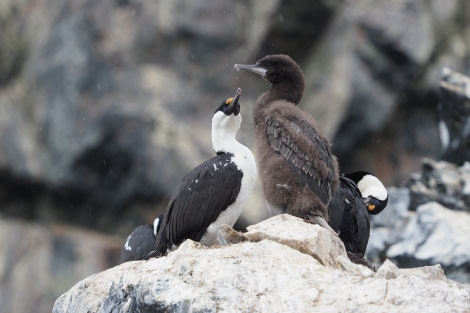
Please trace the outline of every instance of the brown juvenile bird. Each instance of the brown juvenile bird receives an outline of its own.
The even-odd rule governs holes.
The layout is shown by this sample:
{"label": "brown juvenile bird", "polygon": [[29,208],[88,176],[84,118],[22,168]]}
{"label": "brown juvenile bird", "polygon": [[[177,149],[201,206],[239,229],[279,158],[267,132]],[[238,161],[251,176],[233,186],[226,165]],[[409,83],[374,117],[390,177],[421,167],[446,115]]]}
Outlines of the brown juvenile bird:
{"label": "brown juvenile bird", "polygon": [[260,75],[266,80],[272,84],[272,88],[259,96],[254,107],[254,123],[256,130],[256,156],[259,175],[267,202],[268,209],[278,213],[286,213],[303,218],[309,222],[318,224],[331,231],[328,221],[328,204],[339,181],[337,160],[331,153],[329,141],[325,138],[313,117],[296,106],[302,98],[305,86],[303,74],[298,64],[286,55],[268,55],[252,65],[235,64],[235,70],[240,71],[249,71]]}

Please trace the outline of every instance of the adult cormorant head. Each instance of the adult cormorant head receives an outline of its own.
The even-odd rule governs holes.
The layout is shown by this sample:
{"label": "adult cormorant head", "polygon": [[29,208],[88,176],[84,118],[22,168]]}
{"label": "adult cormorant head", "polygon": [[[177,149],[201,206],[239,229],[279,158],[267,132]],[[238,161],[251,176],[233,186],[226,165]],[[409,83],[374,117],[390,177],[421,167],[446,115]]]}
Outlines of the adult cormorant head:
{"label": "adult cormorant head", "polygon": [[380,213],[386,206],[388,202],[388,195],[387,191],[385,187],[379,179],[373,175],[367,172],[363,171],[358,171],[350,173],[343,175],[354,181],[358,187],[360,191],[365,204],[367,208],[369,214],[375,215]]}
{"label": "adult cormorant head", "polygon": [[240,108],[239,99],[242,92],[242,88],[238,88],[234,97],[232,98],[225,99],[215,111],[212,120],[212,141],[214,150],[218,153],[221,152],[228,152],[227,148],[233,145],[232,141],[236,139],[236,135],[240,127],[242,120],[240,112]]}
{"label": "adult cormorant head", "polygon": [[221,112],[228,116],[232,115],[232,114],[236,116],[239,115],[240,111],[240,105],[238,101],[242,92],[242,88],[238,88],[234,97],[232,98],[225,99],[215,111],[214,114],[215,115],[219,112]]}

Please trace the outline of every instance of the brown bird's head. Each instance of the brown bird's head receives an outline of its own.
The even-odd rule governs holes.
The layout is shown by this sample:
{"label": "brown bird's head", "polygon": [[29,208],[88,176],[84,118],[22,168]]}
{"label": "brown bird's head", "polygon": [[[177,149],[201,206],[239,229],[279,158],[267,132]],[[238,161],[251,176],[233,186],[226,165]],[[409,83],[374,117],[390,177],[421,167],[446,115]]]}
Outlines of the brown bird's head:
{"label": "brown bird's head", "polygon": [[295,104],[298,104],[302,98],[304,92],[305,84],[304,77],[301,69],[298,64],[287,55],[279,54],[275,55],[268,55],[259,60],[254,64],[250,65],[244,64],[235,64],[234,68],[238,71],[248,71],[258,74],[273,85],[272,90],[277,98],[287,100]]}

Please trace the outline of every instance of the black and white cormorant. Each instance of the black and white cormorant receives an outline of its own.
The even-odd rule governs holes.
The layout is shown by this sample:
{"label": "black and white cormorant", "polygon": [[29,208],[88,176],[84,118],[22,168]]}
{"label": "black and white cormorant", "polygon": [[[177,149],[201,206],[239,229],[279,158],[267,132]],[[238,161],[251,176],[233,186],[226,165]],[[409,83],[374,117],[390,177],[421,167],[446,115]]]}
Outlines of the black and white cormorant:
{"label": "black and white cormorant", "polygon": [[301,110],[297,105],[303,96],[305,83],[303,74],[299,66],[288,55],[268,55],[253,65],[234,64],[237,71],[249,71],[260,75],[266,80],[272,84],[272,88],[259,96],[254,107],[254,123],[256,130],[256,155],[259,174],[268,208],[273,212],[289,214],[300,217],[312,223],[316,223],[332,231],[328,224],[328,204],[336,187],[339,182],[337,162],[330,149],[330,144],[311,115]]}
{"label": "black and white cormorant", "polygon": [[135,260],[139,260],[146,257],[152,250],[155,242],[156,236],[160,228],[162,220],[164,215],[160,214],[156,219],[155,217],[153,224],[149,224],[141,225],[135,228],[127,238],[125,243],[121,250],[120,259],[120,263],[122,263]]}
{"label": "black and white cormorant", "polygon": [[386,207],[388,200],[388,196],[386,188],[378,178],[368,172],[362,171],[357,171],[340,176],[340,185],[336,190],[328,208],[330,219],[330,225],[339,235],[345,246],[348,255],[355,255],[364,256],[368,243],[370,232],[370,221],[369,214],[375,215],[379,213]]}
{"label": "black and white cormorant", "polygon": [[361,193],[363,199],[368,211],[372,215],[376,215],[380,213],[386,206],[388,202],[388,194],[386,189],[382,182],[375,176],[368,172],[364,171],[357,171],[344,175],[354,181],[358,187]]}
{"label": "black and white cormorant", "polygon": [[170,250],[177,246],[186,239],[191,239],[206,245],[211,245],[216,242],[219,225],[226,224],[233,226],[239,217],[250,195],[254,185],[257,173],[256,163],[253,154],[248,148],[237,141],[236,136],[242,121],[239,100],[242,89],[238,89],[234,98],[225,99],[216,110],[212,119],[212,141],[216,156],[202,163],[185,175],[173,194],[167,207],[160,231],[155,242],[154,250],[148,257],[165,255]]}

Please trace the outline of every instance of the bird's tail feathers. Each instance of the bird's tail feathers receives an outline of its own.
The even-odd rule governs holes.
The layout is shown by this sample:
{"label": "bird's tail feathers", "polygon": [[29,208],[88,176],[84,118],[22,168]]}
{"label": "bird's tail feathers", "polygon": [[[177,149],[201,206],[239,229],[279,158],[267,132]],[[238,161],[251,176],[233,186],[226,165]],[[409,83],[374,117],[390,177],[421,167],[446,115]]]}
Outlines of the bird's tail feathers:
{"label": "bird's tail feathers", "polygon": [[157,258],[162,256],[162,254],[157,250],[152,250],[151,252],[147,254],[148,255],[143,258],[145,260],[151,259],[149,258],[157,257]]}
{"label": "bird's tail feathers", "polygon": [[338,233],[335,232],[328,223],[322,216],[318,215],[310,215],[308,219],[311,223],[314,223],[319,225],[324,228],[332,234],[336,236],[338,236]]}
{"label": "bird's tail feathers", "polygon": [[164,230],[160,229],[159,233],[157,235],[153,249],[144,259],[148,260],[149,259],[155,257],[161,257],[165,255],[169,246],[171,246],[170,242],[166,239],[164,234]]}
{"label": "bird's tail feathers", "polygon": [[228,244],[228,242],[226,238],[225,237],[224,233],[219,230],[217,234],[217,242],[222,246],[227,246]]}

